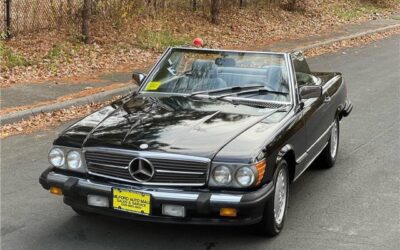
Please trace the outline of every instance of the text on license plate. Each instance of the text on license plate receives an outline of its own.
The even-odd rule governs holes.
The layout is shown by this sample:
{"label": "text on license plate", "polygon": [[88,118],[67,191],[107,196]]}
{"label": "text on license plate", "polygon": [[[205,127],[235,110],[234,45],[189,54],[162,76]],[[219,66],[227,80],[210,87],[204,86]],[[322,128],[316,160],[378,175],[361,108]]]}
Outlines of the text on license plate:
{"label": "text on license plate", "polygon": [[127,190],[115,188],[113,190],[113,208],[115,209],[139,214],[148,215],[150,214],[151,202],[151,198],[150,194]]}

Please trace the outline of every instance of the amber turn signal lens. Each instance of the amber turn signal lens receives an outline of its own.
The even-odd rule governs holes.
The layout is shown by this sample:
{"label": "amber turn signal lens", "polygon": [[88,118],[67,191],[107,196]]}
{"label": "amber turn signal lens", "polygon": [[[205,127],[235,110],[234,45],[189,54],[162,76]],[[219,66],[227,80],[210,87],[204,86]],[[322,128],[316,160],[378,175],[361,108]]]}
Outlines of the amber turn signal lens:
{"label": "amber turn signal lens", "polygon": [[57,195],[62,195],[62,189],[57,187],[50,187],[50,193]]}
{"label": "amber turn signal lens", "polygon": [[237,215],[237,210],[234,208],[221,208],[220,211],[220,216],[229,217],[236,217]]}
{"label": "amber turn signal lens", "polygon": [[261,182],[264,176],[265,171],[266,167],[266,161],[265,159],[261,161],[257,163],[256,162],[256,167],[258,174],[258,178],[256,184],[257,185],[259,185]]}

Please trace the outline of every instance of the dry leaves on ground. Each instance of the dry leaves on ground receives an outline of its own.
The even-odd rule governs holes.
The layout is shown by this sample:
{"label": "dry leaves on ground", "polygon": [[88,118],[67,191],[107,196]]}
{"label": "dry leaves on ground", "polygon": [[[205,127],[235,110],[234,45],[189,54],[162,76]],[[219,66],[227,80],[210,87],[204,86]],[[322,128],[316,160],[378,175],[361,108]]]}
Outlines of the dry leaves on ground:
{"label": "dry leaves on ground", "polygon": [[85,89],[81,91],[67,95],[61,96],[56,99],[49,101],[38,102],[30,105],[27,105],[0,109],[0,116],[3,115],[24,110],[30,109],[51,104],[79,98],[93,95],[94,94],[111,90],[123,87],[127,85],[128,84],[122,83],[115,83],[110,85],[102,87],[98,87]]}
{"label": "dry leaves on ground", "polygon": [[319,47],[311,49],[305,51],[305,56],[308,57],[312,57],[328,53],[336,52],[337,51],[344,48],[357,47],[375,42],[376,41],[389,37],[393,35],[400,34],[400,28],[395,28],[384,32],[367,35],[347,40],[339,41],[332,44]]}
{"label": "dry leaves on ground", "polygon": [[7,124],[0,127],[0,139],[3,139],[7,137],[12,135],[25,134],[29,134],[40,129],[46,129],[58,126],[64,122],[75,119],[81,118],[95,111],[117,99],[121,97],[115,97],[114,99],[104,103],[95,103],[82,106],[68,108],[52,112],[48,112],[36,115],[26,120],[11,124]]}
{"label": "dry leaves on ground", "polygon": [[[139,67],[155,61],[160,52],[160,47],[185,41],[190,42],[193,37],[200,36],[206,41],[206,47],[232,48],[243,48],[267,46],[274,42],[284,39],[293,39],[305,37],[330,31],[343,24],[357,22],[377,17],[369,12],[362,13],[353,18],[349,19],[342,17],[337,13],[338,8],[345,10],[354,8],[354,1],[307,0],[306,9],[302,12],[289,12],[276,7],[269,7],[265,5],[254,5],[243,8],[232,7],[221,10],[221,23],[217,26],[211,25],[208,19],[202,11],[191,12],[187,9],[170,9],[162,11],[153,17],[136,16],[126,20],[116,28],[113,21],[97,20],[92,23],[93,44],[85,45],[75,42],[69,29],[60,29],[56,31],[46,31],[36,34],[20,35],[5,44],[14,51],[28,60],[31,66],[20,66],[9,69],[0,70],[0,87],[6,87],[16,83],[38,81],[56,77],[61,78],[95,74],[120,67]],[[379,19],[399,9],[398,4],[396,8],[379,9]]]}

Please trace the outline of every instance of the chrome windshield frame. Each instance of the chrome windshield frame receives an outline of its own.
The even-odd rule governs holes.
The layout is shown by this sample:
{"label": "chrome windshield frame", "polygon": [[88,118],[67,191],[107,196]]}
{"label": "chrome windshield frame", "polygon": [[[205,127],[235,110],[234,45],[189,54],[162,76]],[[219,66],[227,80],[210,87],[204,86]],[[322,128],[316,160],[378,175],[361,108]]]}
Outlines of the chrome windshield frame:
{"label": "chrome windshield frame", "polygon": [[288,76],[288,82],[290,95],[289,96],[290,100],[286,102],[278,101],[265,100],[254,98],[229,97],[229,99],[253,101],[257,102],[261,102],[286,105],[293,105],[296,101],[293,84],[294,83],[293,76],[291,68],[290,59],[290,54],[283,52],[277,52],[257,51],[235,50],[213,49],[204,48],[182,47],[169,47],[162,55],[160,58],[152,68],[147,76],[143,81],[143,82],[136,93],[145,94],[167,95],[186,96],[190,96],[190,94],[175,93],[167,92],[154,92],[144,91],[144,87],[148,84],[149,79],[152,79],[158,71],[160,66],[164,61],[173,51],[177,51],[198,52],[206,52],[217,53],[219,52],[236,53],[263,54],[268,55],[282,55],[285,61],[285,65]]}

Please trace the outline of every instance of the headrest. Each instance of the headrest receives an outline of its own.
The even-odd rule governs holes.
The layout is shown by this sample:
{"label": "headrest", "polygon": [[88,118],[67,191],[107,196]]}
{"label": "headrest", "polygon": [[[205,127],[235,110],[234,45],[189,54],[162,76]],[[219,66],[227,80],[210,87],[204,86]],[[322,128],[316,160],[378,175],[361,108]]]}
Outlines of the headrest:
{"label": "headrest", "polygon": [[216,77],[217,73],[217,67],[214,62],[209,60],[204,60],[198,59],[192,62],[192,75],[195,77],[209,78]]}
{"label": "headrest", "polygon": [[222,67],[235,67],[236,65],[236,61],[234,59],[230,58],[220,58],[222,57],[215,59],[215,64]]}

